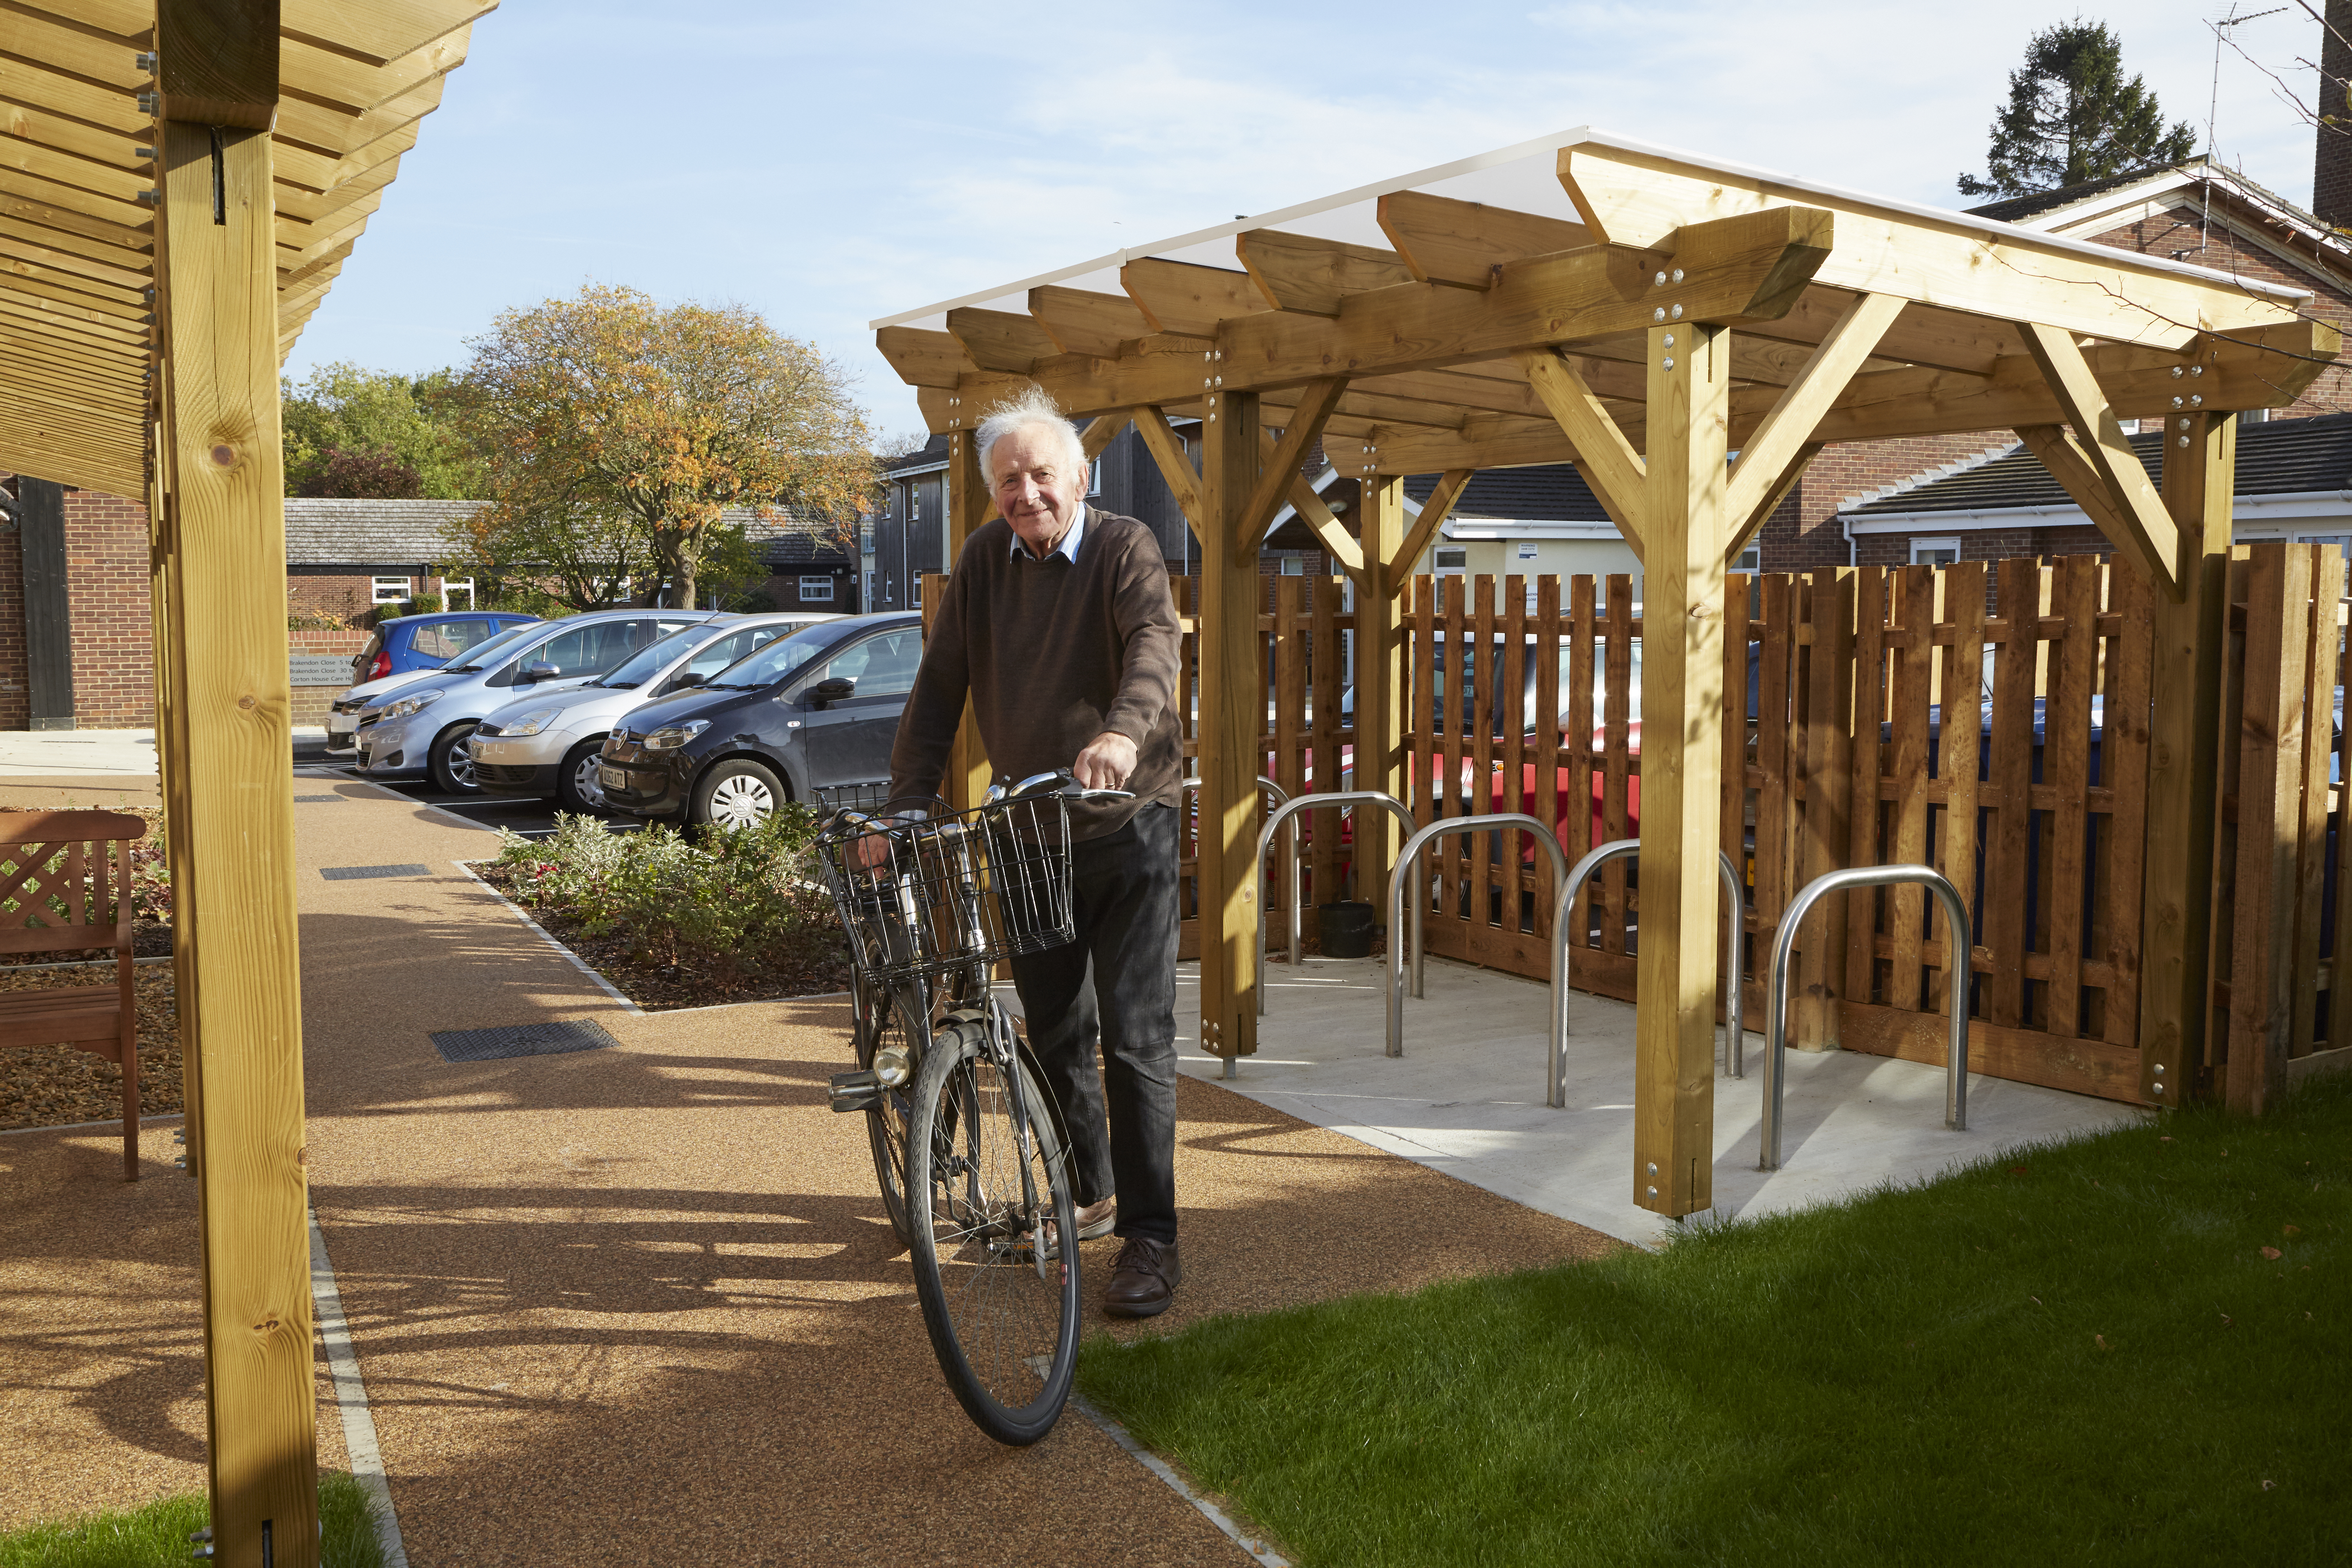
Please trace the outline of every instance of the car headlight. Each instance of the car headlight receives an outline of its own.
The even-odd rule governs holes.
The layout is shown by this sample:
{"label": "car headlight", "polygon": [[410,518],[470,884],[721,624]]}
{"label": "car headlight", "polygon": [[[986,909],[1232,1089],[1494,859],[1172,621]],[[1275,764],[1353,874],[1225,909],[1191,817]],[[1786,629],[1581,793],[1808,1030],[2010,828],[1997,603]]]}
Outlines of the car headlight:
{"label": "car headlight", "polygon": [[646,736],[643,744],[649,751],[679,749],[709,727],[709,721],[698,720],[656,729]]}
{"label": "car headlight", "polygon": [[433,691],[395,700],[383,710],[382,718],[387,720],[404,718],[414,714],[438,700],[442,692]]}
{"label": "car headlight", "polygon": [[552,706],[529,711],[512,721],[501,723],[500,734],[507,737],[530,736],[539,733],[558,717],[562,710]]}

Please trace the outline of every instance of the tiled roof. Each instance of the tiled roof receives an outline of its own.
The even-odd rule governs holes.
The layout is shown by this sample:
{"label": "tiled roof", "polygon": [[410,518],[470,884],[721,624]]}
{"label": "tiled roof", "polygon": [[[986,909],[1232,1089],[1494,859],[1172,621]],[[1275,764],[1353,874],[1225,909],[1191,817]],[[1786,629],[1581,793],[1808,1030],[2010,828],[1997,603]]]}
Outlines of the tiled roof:
{"label": "tiled roof", "polygon": [[[1476,471],[1452,510],[1452,517],[1533,521],[1609,521],[1608,515],[1572,463],[1487,469]],[[1405,479],[1405,493],[1417,504],[1424,502],[1435,489],[1439,475],[1413,475]]]}
{"label": "tiled roof", "polygon": [[289,499],[284,503],[289,565],[385,565],[439,563],[462,553],[453,538],[454,527],[486,503],[476,500]]}
{"label": "tiled roof", "polygon": [[919,470],[937,467],[947,462],[950,440],[948,432],[933,433],[922,447],[892,459],[881,466],[885,477],[893,477],[910,470]]}
{"label": "tiled roof", "polygon": [[2151,164],[2099,179],[2004,199],[1964,209],[1969,215],[2003,222],[2018,222],[2140,181],[2168,168],[2186,173],[2204,162],[2201,158],[2179,164]]}
{"label": "tiled roof", "polygon": [[[2235,494],[2242,497],[2352,489],[2352,412],[2292,420],[2272,420],[2242,427],[2238,438]],[[2002,457],[1960,472],[1843,511],[1845,517],[2071,506],[2074,501],[2031,452],[2021,446]],[[2152,481],[2159,479],[2162,431],[2149,431],[2129,437]]]}

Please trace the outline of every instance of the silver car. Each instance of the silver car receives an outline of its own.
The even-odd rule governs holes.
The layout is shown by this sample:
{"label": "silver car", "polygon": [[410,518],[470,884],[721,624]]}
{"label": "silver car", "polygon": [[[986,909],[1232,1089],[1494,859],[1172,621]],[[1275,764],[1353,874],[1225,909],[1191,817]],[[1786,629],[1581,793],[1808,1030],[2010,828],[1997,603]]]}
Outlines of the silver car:
{"label": "silver car", "polygon": [[602,803],[596,784],[599,749],[617,720],[634,707],[701,685],[712,676],[777,638],[806,626],[841,618],[835,615],[774,613],[716,620],[682,629],[639,651],[608,674],[574,689],[520,697],[488,714],[467,742],[478,786],[487,795],[534,798],[555,797],[562,808],[578,813],[597,809]]}
{"label": "silver car", "polygon": [[394,700],[390,693],[425,679],[493,659],[520,639],[529,637],[547,623],[533,621],[519,624],[435,666],[398,672],[357,684],[342,691],[330,706],[326,752],[336,758],[354,758],[357,753],[356,735],[363,721],[370,722]]}
{"label": "silver car", "polygon": [[593,612],[530,626],[530,635],[508,643],[489,658],[439,671],[393,690],[378,713],[361,712],[356,772],[376,781],[427,780],[440,793],[464,795],[478,794],[466,742],[480,720],[524,692],[537,694],[580,686],[611,670],[637,651],[678,629],[714,619],[714,611],[632,609]]}

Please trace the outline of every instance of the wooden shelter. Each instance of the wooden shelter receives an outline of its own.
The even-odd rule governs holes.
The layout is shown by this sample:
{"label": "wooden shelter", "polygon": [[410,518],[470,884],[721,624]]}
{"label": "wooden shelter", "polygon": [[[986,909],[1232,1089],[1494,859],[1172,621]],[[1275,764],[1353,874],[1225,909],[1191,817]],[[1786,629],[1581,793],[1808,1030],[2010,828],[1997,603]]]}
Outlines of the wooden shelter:
{"label": "wooden shelter", "polygon": [[317,1562],[313,1351],[296,931],[278,381],[280,362],[353,249],[490,0],[22,0],[0,20],[0,469],[147,501],[151,520],[159,752],[167,807],[191,1170],[201,1180],[214,1561],[250,1567]]}
{"label": "wooden shelter", "polygon": [[[2285,405],[2336,355],[2341,342],[2294,289],[1836,189],[1578,130],[876,321],[878,347],[951,441],[951,546],[989,515],[970,433],[989,407],[1033,382],[1091,424],[1091,448],[1134,421],[1183,504],[1202,548],[1199,673],[1202,1041],[1227,1058],[1254,1051],[1255,829],[1261,701],[1255,656],[1259,541],[1288,501],[1355,580],[1364,647],[1355,706],[1357,785],[1402,793],[1401,580],[1476,468],[1575,460],[1644,566],[1642,939],[1638,952],[1635,1201],[1675,1217],[1710,1208],[1726,571],[1824,443],[2009,427],[2035,450],[2152,590],[2156,611],[2140,1026],[2142,1098],[2165,1105],[2201,1051],[2235,410]],[[1365,481],[1352,532],[1297,477],[1316,439],[1340,472]],[[2164,419],[2162,485],[2150,484],[2118,421]],[[1386,822],[1368,835],[1369,887],[1381,887],[1397,845]],[[1408,531],[1402,476],[1444,475]],[[1199,471],[1168,425],[1171,414],[1202,421]]]}

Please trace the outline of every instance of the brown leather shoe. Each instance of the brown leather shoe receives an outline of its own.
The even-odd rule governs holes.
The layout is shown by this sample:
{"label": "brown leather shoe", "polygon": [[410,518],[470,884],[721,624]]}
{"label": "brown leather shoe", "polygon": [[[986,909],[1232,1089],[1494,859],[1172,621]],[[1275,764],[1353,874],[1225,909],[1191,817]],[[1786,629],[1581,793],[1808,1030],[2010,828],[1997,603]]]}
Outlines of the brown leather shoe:
{"label": "brown leather shoe", "polygon": [[1176,1243],[1160,1243],[1144,1237],[1129,1237],[1115,1260],[1111,1279],[1104,1299],[1104,1310],[1113,1316],[1134,1318],[1154,1316],[1167,1310],[1182,1274]]}

